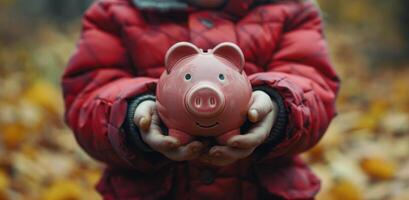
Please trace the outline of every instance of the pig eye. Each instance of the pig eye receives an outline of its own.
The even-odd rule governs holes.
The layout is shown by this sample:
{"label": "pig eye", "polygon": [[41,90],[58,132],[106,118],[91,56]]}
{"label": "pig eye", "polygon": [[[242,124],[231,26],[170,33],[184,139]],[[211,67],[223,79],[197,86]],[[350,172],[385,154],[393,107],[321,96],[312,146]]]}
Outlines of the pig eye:
{"label": "pig eye", "polygon": [[189,73],[185,75],[185,80],[191,80],[192,77],[191,74],[189,74]]}
{"label": "pig eye", "polygon": [[224,80],[225,78],[224,74],[219,74],[219,80]]}

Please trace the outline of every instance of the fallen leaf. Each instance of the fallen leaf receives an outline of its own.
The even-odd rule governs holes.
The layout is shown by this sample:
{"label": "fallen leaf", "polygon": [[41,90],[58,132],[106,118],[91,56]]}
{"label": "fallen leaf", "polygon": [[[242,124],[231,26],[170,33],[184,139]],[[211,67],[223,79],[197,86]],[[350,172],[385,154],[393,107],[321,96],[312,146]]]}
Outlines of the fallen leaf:
{"label": "fallen leaf", "polygon": [[46,200],[78,200],[83,199],[82,196],[85,192],[79,184],[74,182],[68,181],[58,181],[50,186],[50,187],[45,189],[43,192],[42,197],[41,199]]}
{"label": "fallen leaf", "polygon": [[6,198],[7,194],[6,196],[6,191],[8,190],[10,183],[9,177],[8,176],[4,171],[0,169],[0,199],[8,199]]}
{"label": "fallen leaf", "polygon": [[15,148],[17,147],[26,139],[27,135],[27,130],[20,124],[12,124],[5,126],[3,129],[3,133],[1,136],[5,145],[9,148]]}
{"label": "fallen leaf", "polygon": [[360,200],[364,199],[363,196],[361,189],[359,189],[357,185],[356,185],[352,182],[346,179],[340,179],[336,180],[334,185],[330,188],[329,193],[330,198],[336,200]]}
{"label": "fallen leaf", "polygon": [[368,158],[364,158],[360,161],[360,165],[363,171],[367,174],[372,178],[376,179],[385,180],[390,179],[394,177],[397,170],[396,164],[393,162],[389,160],[378,157],[366,157]]}
{"label": "fallen leaf", "polygon": [[63,111],[63,106],[61,93],[55,86],[48,82],[43,80],[35,80],[26,91],[25,95],[24,95],[27,100],[31,102],[44,108],[50,112],[57,115],[61,115]]}

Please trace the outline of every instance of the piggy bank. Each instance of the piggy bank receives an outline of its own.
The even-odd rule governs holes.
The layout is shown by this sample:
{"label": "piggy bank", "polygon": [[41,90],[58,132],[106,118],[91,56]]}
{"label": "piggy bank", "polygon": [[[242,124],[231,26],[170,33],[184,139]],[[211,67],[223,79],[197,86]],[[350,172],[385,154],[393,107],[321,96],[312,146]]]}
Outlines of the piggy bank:
{"label": "piggy bank", "polygon": [[236,45],[232,43],[222,43],[211,49],[206,52],[187,42],[181,42],[172,46],[167,52],[165,59],[165,66],[166,70],[161,76],[158,82],[156,94],[157,98],[157,110],[162,122],[169,128],[169,135],[178,139],[182,144],[186,144],[200,137],[211,137],[215,138],[217,143],[222,144],[226,144],[227,140],[233,136],[240,134],[240,128],[246,120],[248,109],[252,99],[252,87],[243,69],[244,63],[244,57],[240,48]]}

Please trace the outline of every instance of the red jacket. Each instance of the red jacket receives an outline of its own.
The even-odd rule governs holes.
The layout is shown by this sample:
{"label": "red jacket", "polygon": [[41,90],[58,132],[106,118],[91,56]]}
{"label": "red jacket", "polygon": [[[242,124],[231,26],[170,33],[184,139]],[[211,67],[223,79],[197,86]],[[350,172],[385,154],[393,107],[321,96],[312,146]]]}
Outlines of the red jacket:
{"label": "red jacket", "polygon": [[[247,199],[280,197],[290,199],[302,199],[313,198],[320,188],[320,182],[296,155],[315,145],[321,138],[335,114],[335,100],[339,84],[339,79],[330,64],[318,9],[310,1],[283,1],[255,6],[253,0],[230,0],[220,10],[202,10],[190,7],[185,9],[160,11],[138,8],[129,0],[101,0],[92,5],[83,17],[83,30],[77,48],[64,73],[62,80],[66,109],[66,121],[72,129],[79,144],[90,156],[107,164],[108,167],[97,188],[105,199],[206,199]],[[188,41],[203,49],[209,49],[222,42],[228,41],[236,43],[242,48],[246,58],[245,70],[251,81],[253,87],[263,86],[275,91],[281,96],[288,120],[280,134],[283,137],[274,144],[268,143],[259,149],[257,154],[228,166],[218,168],[202,165],[194,161],[188,162],[172,162],[154,152],[145,152],[131,144],[123,127],[129,101],[143,94],[153,94],[157,79],[163,71],[165,50],[178,41]]]}

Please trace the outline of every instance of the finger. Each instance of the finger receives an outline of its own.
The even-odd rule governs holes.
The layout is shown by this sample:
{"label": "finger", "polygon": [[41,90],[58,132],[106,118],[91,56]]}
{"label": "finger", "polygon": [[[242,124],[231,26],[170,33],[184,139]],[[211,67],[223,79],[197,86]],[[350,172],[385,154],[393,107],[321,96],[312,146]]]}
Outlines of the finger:
{"label": "finger", "polygon": [[162,133],[160,128],[157,126],[151,126],[151,127],[148,132],[143,132],[145,131],[141,130],[142,134],[141,135],[142,139],[152,148],[157,151],[169,151],[172,149],[177,148],[180,144],[180,142],[175,138],[170,136],[166,136]]}
{"label": "finger", "polygon": [[138,106],[135,111],[134,118],[134,123],[141,129],[145,130],[149,129],[151,121],[151,117],[154,111],[155,107],[155,102],[150,100],[147,100],[138,105]]}
{"label": "finger", "polygon": [[264,119],[256,124],[251,128],[247,134],[238,135],[231,138],[230,138],[228,142],[227,141],[228,146],[236,148],[245,149],[254,148],[258,146],[264,142],[270,133],[271,128],[272,128],[275,115],[273,111],[264,118]]}
{"label": "finger", "polygon": [[253,102],[248,112],[248,117],[250,121],[254,123],[259,121],[265,117],[266,115],[272,111],[273,107],[271,98],[264,92],[262,91],[256,91],[254,92],[253,93]]}
{"label": "finger", "polygon": [[226,146],[214,146],[209,152],[209,154],[213,157],[218,158],[219,160],[223,159],[234,160],[242,159],[248,157],[254,150],[254,148],[246,149],[239,149]]}
{"label": "finger", "polygon": [[168,151],[162,152],[164,155],[171,159],[176,161],[180,161],[191,160],[197,158],[200,154],[201,151],[204,146],[201,142],[197,141],[195,141],[185,146],[182,146],[178,148]]}
{"label": "finger", "polygon": [[[243,135],[236,136],[231,139],[228,143],[228,146],[235,148],[242,149],[247,149],[251,148],[256,147],[263,143],[267,136],[266,136],[268,132],[266,131],[264,131],[265,134],[253,134],[255,133],[250,134],[250,133]],[[262,130],[257,130],[257,132],[262,132]]]}

